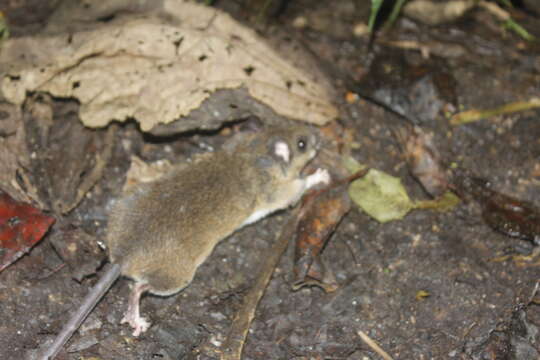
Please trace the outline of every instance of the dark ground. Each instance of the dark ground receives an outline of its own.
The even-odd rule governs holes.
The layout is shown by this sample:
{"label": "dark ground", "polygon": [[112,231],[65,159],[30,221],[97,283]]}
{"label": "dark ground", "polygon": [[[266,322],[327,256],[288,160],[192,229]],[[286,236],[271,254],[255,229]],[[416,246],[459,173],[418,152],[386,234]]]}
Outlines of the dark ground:
{"label": "dark ground", "polygon": [[[305,288],[297,292],[290,291],[292,249],[283,257],[259,306],[245,348],[244,359],[380,359],[357,336],[358,329],[364,331],[395,359],[537,359],[540,352],[540,308],[533,304],[525,306],[540,275],[539,266],[519,267],[514,261],[489,261],[522,241],[506,237],[485,226],[474,207],[462,204],[452,212],[414,211],[403,220],[380,225],[355,208],[344,218],[323,255],[341,287],[328,295],[318,288]],[[540,95],[540,61],[538,44],[528,44],[480,11],[474,11],[455,23],[430,27],[402,18],[388,34],[376,39],[372,50],[368,52],[367,39],[352,36],[353,24],[367,21],[368,1],[344,1],[336,2],[295,1],[271,23],[301,39],[321,61],[321,65],[334,79],[340,98],[343,126],[353,129],[360,148],[353,152],[358,161],[401,178],[413,198],[426,198],[420,187],[410,176],[389,127],[395,122],[385,110],[363,99],[350,105],[343,100],[347,90],[371,96],[419,120],[422,127],[434,131],[443,158],[490,180],[496,190],[540,204],[540,110],[531,110],[451,128],[443,112],[460,109],[489,108]],[[218,246],[209,260],[200,268],[193,283],[178,295],[167,298],[144,297],[141,311],[152,319],[154,326],[140,338],[133,338],[127,326],[119,324],[129,291],[129,280],[119,280],[68,344],[70,354],[62,354],[59,359],[216,359],[231,322],[286,216],[282,214],[246,228]],[[0,274],[0,358],[21,359],[58,331],[71,311],[95,282],[96,276],[75,282],[70,267],[57,268],[62,264],[50,240],[76,228],[102,239],[106,224],[107,205],[119,193],[131,152],[146,160],[189,155],[197,148],[184,136],[169,143],[143,138],[132,124],[119,129],[117,143],[132,146],[117,146],[104,177],[85,200],[67,217],[59,220],[50,234],[29,254]],[[384,46],[382,42],[401,39],[461,46],[460,54],[421,56],[420,51]],[[15,24],[33,27],[48,11],[44,5],[27,25],[21,21],[29,7],[21,7],[12,20]],[[540,17],[520,12],[519,21],[540,37]],[[254,15],[237,5],[217,2],[242,20]],[[308,26],[300,30],[291,25],[299,15],[308,19]],[[196,141],[215,144],[217,136],[200,136]],[[422,289],[430,296],[419,301],[415,296]],[[94,261],[104,255],[88,254],[88,261]]]}

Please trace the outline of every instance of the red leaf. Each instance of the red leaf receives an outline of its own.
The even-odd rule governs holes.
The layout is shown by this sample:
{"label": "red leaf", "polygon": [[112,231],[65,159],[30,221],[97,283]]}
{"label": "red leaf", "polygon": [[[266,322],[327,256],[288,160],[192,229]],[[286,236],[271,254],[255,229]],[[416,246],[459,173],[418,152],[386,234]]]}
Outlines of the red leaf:
{"label": "red leaf", "polygon": [[6,193],[0,191],[0,271],[1,271],[31,249],[44,235],[55,220],[54,218],[43,214],[40,210],[27,203],[17,202]]}

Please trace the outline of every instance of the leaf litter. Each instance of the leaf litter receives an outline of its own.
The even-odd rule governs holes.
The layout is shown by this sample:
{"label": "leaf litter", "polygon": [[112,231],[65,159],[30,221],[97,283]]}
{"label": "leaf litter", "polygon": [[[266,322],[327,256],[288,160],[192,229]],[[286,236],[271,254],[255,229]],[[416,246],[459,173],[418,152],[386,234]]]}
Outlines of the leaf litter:
{"label": "leaf litter", "polygon": [[[139,123],[141,130],[149,131],[159,124],[168,124],[186,116],[196,109],[216,91],[226,89],[237,90],[246,89],[249,95],[281,116],[321,125],[336,117],[337,110],[330,100],[330,91],[321,77],[315,79],[287,61],[256,35],[254,31],[243,26],[221,11],[192,2],[167,0],[159,4],[150,3],[151,10],[141,14],[119,16],[106,23],[100,22],[68,23],[62,27],[56,26],[53,32],[5,40],[0,58],[0,68],[5,69],[0,84],[2,95],[13,104],[23,104],[28,92],[46,92],[56,97],[76,99],[80,102],[79,116],[82,122],[88,127],[102,127],[114,120],[122,121],[133,119]],[[190,123],[182,129],[216,127],[216,124]]]}

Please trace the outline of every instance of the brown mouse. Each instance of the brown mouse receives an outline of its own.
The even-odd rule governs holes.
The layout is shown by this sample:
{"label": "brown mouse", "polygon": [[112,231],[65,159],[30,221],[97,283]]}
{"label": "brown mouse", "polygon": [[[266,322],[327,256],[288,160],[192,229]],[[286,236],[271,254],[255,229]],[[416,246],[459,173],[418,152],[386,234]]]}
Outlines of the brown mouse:
{"label": "brown mouse", "polygon": [[163,297],[179,292],[191,282],[197,269],[211,253],[216,244],[244,226],[257,221],[267,215],[295,204],[306,190],[320,183],[329,183],[330,177],[326,170],[321,169],[303,178],[300,173],[317,153],[319,142],[316,130],[308,126],[297,125],[290,127],[272,127],[224,147],[221,151],[205,154],[186,166],[178,166],[158,180],[137,186],[126,193],[116,204],[109,217],[107,240],[110,261],[112,265],[89,293],[80,308],[42,355],[41,359],[52,359],[77,329],[96,304],[119,276],[123,275],[135,281],[123,321],[129,323],[134,329],[133,335],[137,336],[149,327],[150,323],[140,315],[139,308],[140,297],[145,291]]}

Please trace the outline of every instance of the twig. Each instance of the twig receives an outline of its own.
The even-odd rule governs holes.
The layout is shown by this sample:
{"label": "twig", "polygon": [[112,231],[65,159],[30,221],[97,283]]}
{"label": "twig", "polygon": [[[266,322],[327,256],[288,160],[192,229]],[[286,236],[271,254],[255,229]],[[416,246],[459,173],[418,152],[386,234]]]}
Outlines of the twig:
{"label": "twig", "polygon": [[485,118],[527,110],[535,108],[540,107],[540,98],[532,98],[527,101],[522,101],[510,103],[506,104],[494,109],[482,110],[471,110],[462,112],[455,115],[450,119],[450,125],[459,125],[467,123],[472,122]]}
{"label": "twig", "polygon": [[299,217],[299,208],[296,208],[292,213],[289,220],[283,229],[276,242],[268,253],[269,255],[262,267],[258,277],[254,285],[246,296],[242,306],[235,315],[229,334],[222,348],[221,360],[240,360],[247,335],[250,325],[254,317],[257,306],[264,293],[276,266],[287,247],[290,239],[296,228]]}
{"label": "twig", "polygon": [[387,353],[373,340],[366,334],[362,331],[360,329],[357,333],[364,342],[374,351],[378,354],[385,360],[393,360],[391,356]]}
{"label": "twig", "polygon": [[496,4],[485,1],[480,1],[477,5],[483,8],[493,15],[498,19],[502,21],[505,21],[511,18],[510,14],[506,11],[504,10]]}
{"label": "twig", "polygon": [[535,303],[539,303],[534,300],[538,292],[540,285],[540,281],[537,281],[534,288],[528,301],[528,304]]}
{"label": "twig", "polygon": [[296,208],[292,212],[290,219],[284,227],[277,241],[269,252],[271,254],[263,265],[258,277],[253,287],[246,296],[243,304],[234,317],[230,332],[222,348],[221,360],[240,360],[247,335],[251,323],[254,317],[257,306],[262,296],[281,257],[288,245],[289,240],[294,233],[303,210],[309,206],[307,204],[316,197],[323,193],[332,189],[348,183],[365,175],[369,170],[369,168],[365,168],[345,178],[336,180],[326,187],[312,192],[305,197],[301,206]]}

